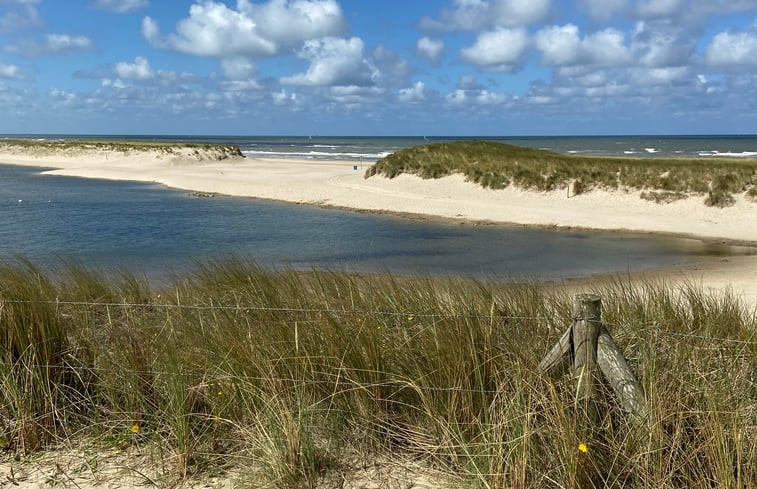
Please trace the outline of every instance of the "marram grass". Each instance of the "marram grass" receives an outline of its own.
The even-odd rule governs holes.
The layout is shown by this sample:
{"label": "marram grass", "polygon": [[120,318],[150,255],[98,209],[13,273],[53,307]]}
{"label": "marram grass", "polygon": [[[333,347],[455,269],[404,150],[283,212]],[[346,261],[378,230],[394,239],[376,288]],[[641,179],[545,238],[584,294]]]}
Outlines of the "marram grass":
{"label": "marram grass", "polygon": [[727,294],[713,296],[693,286],[678,289],[662,284],[631,285],[621,280],[597,290],[603,300],[603,317],[640,380],[647,399],[647,418],[640,423],[627,419],[609,392],[599,398],[603,415],[596,429],[583,429],[571,400],[575,387],[569,377],[545,377],[535,367],[570,322],[570,296],[536,285],[485,284],[466,280],[361,276],[324,272],[267,271],[241,261],[223,261],[199,267],[194,274],[156,293],[146,282],[125,274],[115,279],[74,265],[55,273],[44,273],[28,262],[0,266],[0,443],[10,454],[46,449],[75,436],[116,447],[157,446],[177,477],[199,476],[217,470],[245,470],[252,487],[340,487],[334,480],[355,457],[366,461],[391,454],[422,462],[446,475],[454,487],[515,488],[569,487],[696,488],[753,488],[757,483],[756,316]]}
{"label": "marram grass", "polygon": [[448,143],[439,143],[404,149],[387,156],[368,169],[365,176],[381,175],[392,178],[404,172],[426,178],[438,178],[457,173],[486,188],[501,189],[511,185],[529,190],[549,191],[570,186],[572,193],[577,194],[590,191],[594,188],[614,190],[641,190],[646,199],[658,202],[667,202],[690,194],[704,196],[706,205],[723,207],[735,203],[734,195],[745,193],[753,200],[757,192],[757,159],[725,158],[638,158],[604,157],[559,154],[554,152],[486,141],[459,141]]}

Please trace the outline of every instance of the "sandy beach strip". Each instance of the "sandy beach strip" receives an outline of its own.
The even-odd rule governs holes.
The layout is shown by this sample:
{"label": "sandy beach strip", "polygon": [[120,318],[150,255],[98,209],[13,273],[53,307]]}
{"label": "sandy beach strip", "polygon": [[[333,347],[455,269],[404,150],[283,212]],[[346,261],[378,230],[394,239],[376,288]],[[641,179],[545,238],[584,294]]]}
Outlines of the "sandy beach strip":
{"label": "sandy beach strip", "polygon": [[[660,205],[641,199],[638,191],[629,192],[596,190],[569,198],[566,189],[550,192],[530,192],[511,187],[501,190],[485,189],[456,175],[428,181],[411,175],[401,175],[393,179],[381,177],[363,178],[366,165],[349,161],[315,161],[274,159],[230,158],[219,161],[192,150],[169,155],[156,151],[140,151],[104,154],[96,151],[74,154],[46,154],[10,152],[0,149],[0,163],[52,168],[44,174],[159,183],[172,188],[191,191],[378,212],[478,222],[533,226],[655,233],[692,237],[714,242],[757,245],[757,204],[739,195],[734,206],[722,208],[704,206],[702,195]],[[718,279],[707,280],[705,286],[721,288],[734,284],[757,302],[757,280],[751,280],[757,270],[757,257],[734,257],[732,261],[743,260],[744,265],[730,266],[728,275],[720,272],[724,267],[716,267],[679,273],[684,279],[695,282],[707,275]]]}

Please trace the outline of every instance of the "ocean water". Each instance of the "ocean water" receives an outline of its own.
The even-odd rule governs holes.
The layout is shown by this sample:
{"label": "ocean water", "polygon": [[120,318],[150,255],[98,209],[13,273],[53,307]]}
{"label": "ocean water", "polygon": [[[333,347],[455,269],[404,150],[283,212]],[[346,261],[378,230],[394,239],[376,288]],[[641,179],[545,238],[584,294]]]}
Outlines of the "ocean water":
{"label": "ocean water", "polygon": [[483,139],[523,146],[550,150],[562,153],[605,156],[684,157],[757,157],[757,135],[625,136],[593,136],[473,137],[333,137],[307,136],[303,137],[277,136],[126,136],[15,135],[7,135],[0,138],[59,139],[104,139],[125,138],[150,141],[218,143],[238,145],[247,157],[308,159],[317,160],[343,160],[372,162],[400,149],[423,144],[469,139]]}
{"label": "ocean water", "polygon": [[358,272],[389,272],[397,274],[449,275],[499,279],[542,279],[657,268],[687,263],[705,255],[731,253],[730,249],[692,241],[650,236],[584,232],[568,232],[495,226],[457,225],[238,198],[192,196],[190,192],[166,189],[159,185],[42,175],[41,169],[0,165],[0,261],[25,257],[41,265],[55,267],[72,260],[102,269],[126,268],[158,280],[191,271],[196,263],[232,256],[253,260],[264,266],[305,270],[314,268]]}

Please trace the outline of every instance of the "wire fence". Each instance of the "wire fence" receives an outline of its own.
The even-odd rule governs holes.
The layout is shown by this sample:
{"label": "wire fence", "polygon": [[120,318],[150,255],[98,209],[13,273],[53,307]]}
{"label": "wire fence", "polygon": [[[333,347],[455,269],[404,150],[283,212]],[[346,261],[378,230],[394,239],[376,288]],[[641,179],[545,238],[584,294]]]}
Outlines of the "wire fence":
{"label": "wire fence", "polygon": [[[254,312],[275,313],[322,314],[346,316],[350,315],[376,317],[400,317],[413,319],[472,319],[492,321],[496,320],[501,321],[511,320],[524,321],[563,321],[567,324],[574,322],[576,317],[553,315],[543,315],[470,314],[447,312],[438,313],[403,311],[374,310],[354,308],[272,307],[247,304],[228,305],[218,304],[189,304],[154,302],[101,302],[45,300],[0,300],[0,304],[42,305],[84,307],[149,309],[160,310],[215,311],[227,311],[246,313]],[[710,342],[717,342],[744,345],[757,345],[757,328],[753,331],[747,339],[728,338],[687,332],[671,331],[658,326],[647,326],[639,329],[675,337],[688,338]],[[599,322],[605,326],[619,332],[628,328],[624,325],[605,321]]]}

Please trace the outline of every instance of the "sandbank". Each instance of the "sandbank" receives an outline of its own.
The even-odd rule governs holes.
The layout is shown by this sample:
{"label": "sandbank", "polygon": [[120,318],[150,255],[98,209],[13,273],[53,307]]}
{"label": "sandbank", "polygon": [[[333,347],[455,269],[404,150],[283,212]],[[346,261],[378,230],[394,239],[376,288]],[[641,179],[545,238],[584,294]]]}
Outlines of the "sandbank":
{"label": "sandbank", "polygon": [[[565,189],[549,192],[533,192],[510,187],[500,190],[485,189],[456,174],[431,181],[404,174],[392,179],[379,176],[364,179],[366,165],[356,162],[222,157],[194,148],[167,153],[156,150],[122,151],[88,151],[46,152],[0,144],[0,163],[48,168],[43,174],[159,183],[168,187],[202,193],[275,200],[294,203],[414,216],[424,216],[470,222],[549,227],[559,229],[579,228],[596,230],[653,233],[682,236],[729,244],[757,245],[757,205],[743,195],[737,196],[735,205],[726,208],[706,207],[702,196],[694,196],[666,204],[660,204],[640,199],[638,191],[613,191],[597,190],[571,197]],[[701,269],[680,270],[669,275],[719,289],[731,286],[751,302],[757,303],[757,281],[753,280],[757,266],[757,256],[734,257],[718,266],[712,265]]]}

